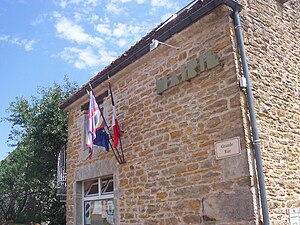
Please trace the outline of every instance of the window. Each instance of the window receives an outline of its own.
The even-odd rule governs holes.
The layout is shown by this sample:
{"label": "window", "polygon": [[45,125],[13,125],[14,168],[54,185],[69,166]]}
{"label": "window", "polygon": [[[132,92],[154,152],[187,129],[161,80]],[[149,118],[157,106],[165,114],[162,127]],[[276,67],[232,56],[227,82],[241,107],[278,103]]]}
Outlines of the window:
{"label": "window", "polygon": [[97,196],[99,191],[98,182],[98,180],[90,180],[92,181],[88,181],[84,183],[84,196]]}
{"label": "window", "polygon": [[[90,148],[86,146],[86,142],[87,140],[86,138],[87,130],[88,112],[86,108],[84,115],[83,113],[82,133],[82,143],[81,148],[84,150],[79,152],[79,158],[83,161],[84,161],[89,157],[90,153]],[[107,152],[105,148],[100,144],[99,143],[93,145],[93,156],[97,156],[99,155]],[[109,115],[107,111],[109,109],[108,105],[109,101],[104,103],[101,106],[102,100],[99,104],[99,108],[100,107],[103,114],[108,125],[109,127],[109,116],[105,116],[108,115]],[[107,133],[107,128],[105,128],[105,129]]]}
{"label": "window", "polygon": [[106,194],[112,194],[113,192],[113,180],[112,178],[108,178],[106,179],[102,179],[101,182],[102,182],[101,185],[101,194],[105,195]]}
{"label": "window", "polygon": [[113,202],[114,194],[113,195],[114,188],[113,177],[111,176],[106,177],[85,181],[83,183],[83,214],[84,212],[83,221],[83,225],[114,225],[114,200]]}

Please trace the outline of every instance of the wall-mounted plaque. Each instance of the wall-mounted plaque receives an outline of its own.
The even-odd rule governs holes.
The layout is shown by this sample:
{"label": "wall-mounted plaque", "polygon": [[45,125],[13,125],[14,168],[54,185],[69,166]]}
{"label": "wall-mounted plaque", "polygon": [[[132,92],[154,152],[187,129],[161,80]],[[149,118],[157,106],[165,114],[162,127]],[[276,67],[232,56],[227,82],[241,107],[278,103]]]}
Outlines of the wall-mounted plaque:
{"label": "wall-mounted plaque", "polygon": [[230,157],[236,156],[241,154],[240,139],[239,137],[235,137],[230,139],[220,141],[215,143],[215,150],[216,158],[217,160]]}

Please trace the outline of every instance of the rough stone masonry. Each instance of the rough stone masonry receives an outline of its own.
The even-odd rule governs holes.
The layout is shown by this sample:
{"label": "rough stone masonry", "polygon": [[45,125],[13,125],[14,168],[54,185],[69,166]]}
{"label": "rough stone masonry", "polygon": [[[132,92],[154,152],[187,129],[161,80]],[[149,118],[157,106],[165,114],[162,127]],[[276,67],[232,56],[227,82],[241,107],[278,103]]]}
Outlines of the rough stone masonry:
{"label": "rough stone masonry", "polygon": [[[82,202],[81,181],[113,174],[115,185],[114,189],[115,217],[116,224],[128,225],[185,224],[258,224],[261,217],[253,151],[246,98],[238,83],[241,73],[240,63],[231,11],[228,7],[222,6],[170,38],[167,42],[181,48],[177,50],[162,46],[147,54],[116,74],[112,79],[115,101],[120,124],[125,133],[122,139],[127,164],[118,165],[112,153],[97,152],[91,160],[84,160],[84,129],[85,113],[80,107],[88,101],[85,95],[67,108],[69,112],[69,126],[67,172],[67,225],[82,224]],[[257,115],[258,125],[261,142],[271,224],[289,224],[288,209],[300,207],[299,172],[300,139],[299,58],[299,1],[295,0],[284,3],[273,0],[240,1],[244,6],[242,13],[242,22]],[[209,51],[216,53],[220,63],[216,67],[203,71],[196,76],[167,89],[159,96],[156,85],[157,81],[172,73],[179,74],[183,65]],[[238,136],[241,141],[241,155],[216,160],[214,143]],[[100,85],[94,89],[97,96],[106,90],[105,85]],[[104,98],[103,105],[110,112],[110,96]]]}

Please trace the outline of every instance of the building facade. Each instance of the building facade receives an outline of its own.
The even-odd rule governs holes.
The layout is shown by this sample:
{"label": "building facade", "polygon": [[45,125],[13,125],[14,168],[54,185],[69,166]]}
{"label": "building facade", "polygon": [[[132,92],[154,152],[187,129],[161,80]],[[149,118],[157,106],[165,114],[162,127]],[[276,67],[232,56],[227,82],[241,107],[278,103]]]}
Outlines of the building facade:
{"label": "building facade", "polygon": [[[85,146],[85,128],[88,84],[85,85],[60,106],[69,113],[69,129],[67,159],[67,224],[122,224],[138,225],[163,224],[167,225],[190,224],[260,224],[264,214],[260,178],[265,181],[268,212],[271,224],[299,224],[298,212],[300,207],[300,81],[299,44],[300,36],[299,1],[252,0],[236,2],[229,0],[206,0],[194,2],[178,12],[176,18],[163,24],[152,31],[110,65],[91,79],[90,83],[107,120],[111,124],[111,100],[108,90],[107,77],[110,76],[119,123],[123,131],[122,142],[126,163],[119,164],[111,150],[108,154],[102,148],[95,148],[93,157],[87,161],[88,150]],[[258,130],[264,177],[259,177],[257,142],[253,140],[253,132]],[[257,124],[253,126],[247,89],[251,87]],[[245,77],[244,60],[247,61],[252,87]],[[236,35],[242,26],[243,35],[242,44]],[[247,55],[246,59],[242,59],[243,43]],[[240,18],[241,26],[237,22],[234,12]]]}

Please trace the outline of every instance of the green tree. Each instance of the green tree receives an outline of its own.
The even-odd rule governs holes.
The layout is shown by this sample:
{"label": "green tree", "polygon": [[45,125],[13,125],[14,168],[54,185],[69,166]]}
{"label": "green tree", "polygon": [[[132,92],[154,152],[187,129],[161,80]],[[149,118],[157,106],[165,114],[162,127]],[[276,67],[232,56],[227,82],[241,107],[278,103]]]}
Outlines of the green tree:
{"label": "green tree", "polygon": [[12,127],[9,139],[17,148],[7,158],[0,163],[0,190],[3,194],[0,198],[0,215],[4,221],[11,220],[15,222],[26,222],[33,221],[37,222],[46,221],[50,221],[50,224],[65,224],[65,212],[64,205],[56,200],[55,180],[57,157],[58,151],[67,139],[67,114],[59,109],[58,105],[77,89],[77,85],[66,80],[63,85],[54,84],[51,88],[38,88],[38,97],[31,97],[30,100],[22,97],[11,103],[9,110],[10,115],[6,120],[12,123]]}

